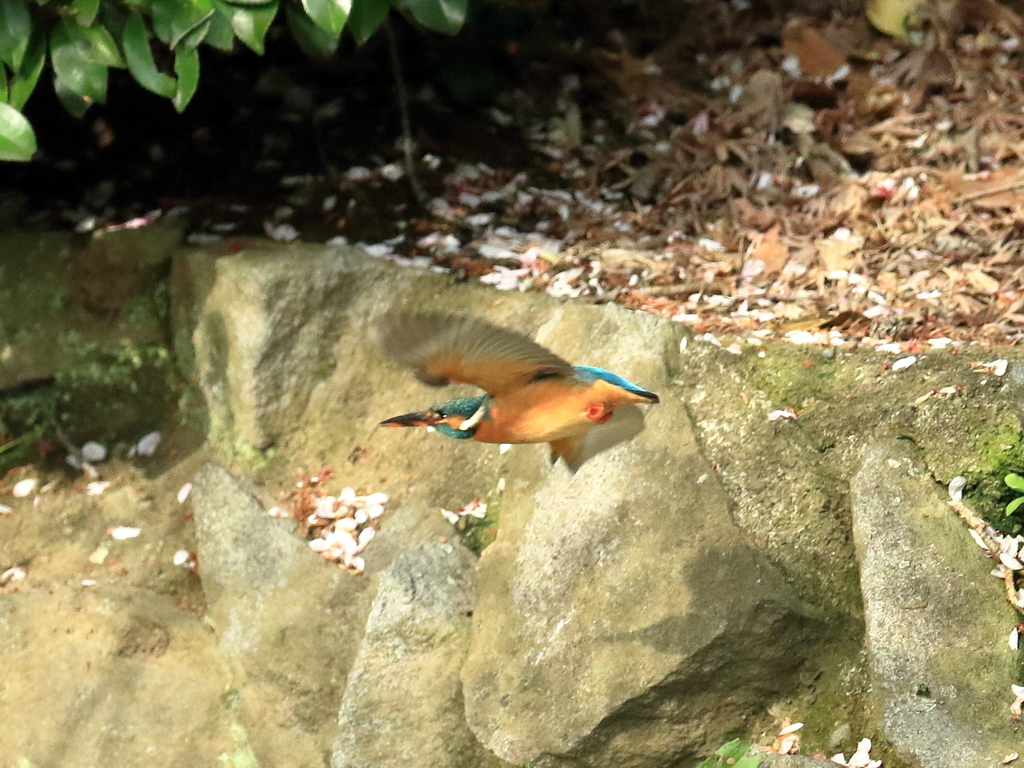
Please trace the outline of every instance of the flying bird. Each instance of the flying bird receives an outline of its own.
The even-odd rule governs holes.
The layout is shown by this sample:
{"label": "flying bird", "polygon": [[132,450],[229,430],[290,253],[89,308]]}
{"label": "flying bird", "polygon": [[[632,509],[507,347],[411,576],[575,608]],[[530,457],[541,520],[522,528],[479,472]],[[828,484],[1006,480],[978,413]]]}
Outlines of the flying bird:
{"label": "flying bird", "polygon": [[495,326],[478,318],[429,313],[419,314],[394,313],[386,315],[380,326],[380,337],[386,355],[412,368],[420,380],[434,387],[457,382],[479,386],[487,394],[445,401],[425,411],[404,414],[382,421],[381,426],[429,426],[449,437],[489,443],[550,443],[552,463],[561,457],[573,473],[594,454],[636,436],[644,427],[644,416],[637,404],[658,404],[658,396],[609,371],[589,366],[574,366],[522,334]]}

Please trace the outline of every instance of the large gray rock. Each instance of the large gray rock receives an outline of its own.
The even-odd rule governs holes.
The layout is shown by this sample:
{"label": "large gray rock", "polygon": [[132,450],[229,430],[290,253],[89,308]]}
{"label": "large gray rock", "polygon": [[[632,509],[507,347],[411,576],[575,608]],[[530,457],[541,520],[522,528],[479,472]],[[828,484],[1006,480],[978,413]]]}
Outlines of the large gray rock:
{"label": "large gray rock", "polygon": [[1000,585],[989,573],[993,562],[982,557],[965,526],[940,496],[941,488],[929,476],[913,445],[907,441],[881,440],[868,443],[861,466],[852,482],[853,529],[860,563],[867,627],[867,646],[878,714],[886,736],[924,768],[978,768],[993,766],[1020,746],[1020,737],[1009,721],[1010,685],[1018,682],[1015,655],[1007,649],[1006,638],[1016,619],[1013,608],[996,597]]}
{"label": "large gray rock", "polygon": [[334,354],[335,345],[350,323],[356,322],[374,305],[365,303],[368,295],[376,298],[372,283],[386,280],[383,266],[350,249],[313,248],[297,246],[280,253],[246,253],[218,258],[200,250],[176,259],[174,280],[176,344],[185,372],[197,379],[207,402],[214,439],[232,439],[261,450],[290,432],[305,409],[312,389],[332,372],[338,362]]}
{"label": "large gray rock", "polygon": [[823,643],[826,626],[816,611],[796,598],[774,567],[746,545],[729,517],[728,500],[699,449],[678,388],[670,382],[678,356],[678,337],[667,323],[618,310],[568,306],[553,314],[538,338],[569,360],[602,364],[660,394],[663,402],[650,410],[646,432],[587,464],[573,477],[560,466],[504,503],[498,541],[482,553],[479,599],[470,654],[463,671],[467,719],[480,740],[506,761],[541,766],[669,766],[713,749],[748,716],[794,683],[796,671]]}
{"label": "large gray rock", "polygon": [[468,647],[475,596],[474,579],[475,556],[459,544],[434,542],[403,552],[378,576],[378,588],[357,657],[350,673],[340,711],[340,733],[332,760],[332,768],[404,768],[419,765],[441,768],[482,768],[505,765],[479,745],[466,724],[459,673]]}
{"label": "large gray rock", "polygon": [[218,633],[220,649],[233,668],[243,723],[248,726],[253,748],[260,761],[277,766],[321,765],[337,734],[337,711],[350,665],[359,646],[369,602],[366,581],[325,562],[291,531],[291,523],[270,517],[251,494],[252,488],[216,465],[208,464],[196,474],[193,491],[199,571],[208,602],[208,616]]}
{"label": "large gray rock", "polygon": [[[894,373],[874,356],[772,345],[740,355],[694,343],[680,356],[677,324],[615,308],[560,303],[545,295],[501,295],[422,270],[396,269],[351,250],[271,246],[262,252],[227,256],[192,250],[174,260],[174,329],[179,366],[203,387],[221,460],[244,473],[209,466],[196,476],[194,519],[173,497],[210,452],[191,453],[189,430],[167,435],[145,475],[115,461],[99,468],[114,484],[95,498],[60,476],[38,500],[2,498],[14,511],[0,515],[0,571],[19,564],[29,575],[0,589],[4,671],[0,687],[0,754],[36,765],[128,765],[217,763],[311,766],[446,765],[675,766],[709,754],[733,731],[771,740],[774,716],[800,719],[806,749],[850,752],[860,736],[871,735],[888,765],[899,751],[928,768],[990,764],[1014,749],[1020,728],[1007,722],[1015,657],[1005,640],[1017,617],[1001,602],[1001,587],[932,482],[966,470],[977,488],[998,488],[1003,456],[1019,443],[1020,385],[971,372],[964,356],[922,356],[912,369]],[[663,403],[649,408],[646,432],[588,461],[576,475],[547,464],[546,446],[517,446],[508,451],[416,430],[373,430],[380,420],[457,394],[429,390],[381,353],[373,333],[379,315],[395,306],[474,314],[530,334],[575,363],[600,364],[662,394]],[[264,514],[302,469],[313,472],[334,466],[333,492],[345,485],[390,494],[378,534],[365,550],[366,576],[352,576],[314,554],[286,523]],[[477,495],[489,502],[489,522],[465,541],[487,544],[477,571],[438,507],[457,508]],[[74,296],[97,312],[118,307],[116,294],[80,292]],[[181,548],[198,551],[200,578],[171,561]],[[768,412],[790,405],[800,413],[795,421],[769,422]],[[109,533],[114,526],[140,526],[140,537],[118,542]],[[912,435],[923,464],[906,447],[881,435]],[[865,613],[869,663],[861,652]],[[117,252],[96,257],[116,266]]]}

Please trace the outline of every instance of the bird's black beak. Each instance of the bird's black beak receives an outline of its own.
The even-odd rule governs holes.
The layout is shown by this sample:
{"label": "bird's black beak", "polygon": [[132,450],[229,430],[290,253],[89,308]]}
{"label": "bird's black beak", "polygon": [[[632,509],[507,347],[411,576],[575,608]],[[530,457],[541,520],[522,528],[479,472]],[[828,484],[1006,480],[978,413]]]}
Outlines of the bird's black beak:
{"label": "bird's black beak", "polygon": [[432,412],[428,411],[426,412],[414,412],[394,417],[380,422],[380,426],[391,427],[410,427],[433,426],[440,422],[440,417]]}

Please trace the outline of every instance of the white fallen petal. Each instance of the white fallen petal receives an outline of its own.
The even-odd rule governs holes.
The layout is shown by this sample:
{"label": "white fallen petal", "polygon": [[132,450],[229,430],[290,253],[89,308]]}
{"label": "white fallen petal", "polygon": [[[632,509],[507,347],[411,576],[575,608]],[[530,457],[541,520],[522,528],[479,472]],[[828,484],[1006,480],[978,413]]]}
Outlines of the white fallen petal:
{"label": "white fallen petal", "polygon": [[90,496],[100,495],[111,485],[111,481],[95,481],[87,484],[86,489],[86,494]]}
{"label": "white fallen petal", "polygon": [[176,497],[179,504],[184,503],[188,498],[191,492],[192,488],[192,483],[186,483],[181,486],[178,492]]}
{"label": "white fallen petal", "polygon": [[984,364],[994,376],[1004,376],[1008,367],[1008,361],[1005,359],[997,359]]}
{"label": "white fallen petal", "polygon": [[1005,579],[1006,576],[1010,571],[1001,563],[990,571],[990,575],[1000,579]]}
{"label": "white fallen petal", "polygon": [[81,579],[81,585],[85,587],[89,587],[96,586],[98,582],[93,579]]}
{"label": "white fallen petal", "polygon": [[800,738],[797,736],[788,736],[781,741],[779,745],[779,754],[790,754],[796,751],[800,742]]}
{"label": "white fallen petal", "polygon": [[347,555],[355,555],[360,549],[358,542],[350,533],[340,531],[336,531],[328,536],[328,540],[332,546],[338,546]]}
{"label": "white fallen petal", "polygon": [[89,441],[82,446],[81,453],[83,460],[90,462],[100,462],[105,460],[107,456],[107,449],[101,444],[94,441]]}
{"label": "white fallen petal", "polygon": [[25,578],[26,574],[25,570],[18,566],[14,566],[0,573],[0,586],[5,586],[12,582],[21,580]]}
{"label": "white fallen petal", "polygon": [[360,549],[364,549],[371,539],[372,540],[376,532],[375,528],[367,527],[360,531],[358,538],[358,544]]}
{"label": "white fallen petal", "polygon": [[844,766],[848,765],[844,753],[838,753],[830,758],[831,761],[840,765]]}
{"label": "white fallen petal", "polygon": [[322,553],[329,549],[331,545],[326,540],[319,538],[308,541],[308,546],[315,552]]}
{"label": "white fallen petal", "polygon": [[370,519],[366,509],[360,508],[354,512],[353,518],[356,523],[361,525],[366,523]]}
{"label": "white fallen petal", "polygon": [[156,451],[162,439],[162,434],[158,431],[153,431],[143,436],[136,444],[133,449],[135,454],[142,456],[152,456]]}
{"label": "white fallen petal", "polygon": [[109,530],[109,535],[116,540],[125,540],[134,538],[140,535],[141,531],[140,528],[120,526]]}
{"label": "white fallen petal", "polygon": [[346,517],[338,520],[335,524],[334,529],[350,533],[355,531],[358,526],[358,521],[351,517]]}
{"label": "white fallen petal", "polygon": [[891,367],[893,371],[899,371],[908,368],[917,362],[917,357],[913,355],[899,359],[894,362]]}
{"label": "white fallen petal", "polygon": [[182,566],[189,562],[190,558],[190,554],[188,550],[182,549],[178,549],[174,554],[172,561],[175,566]]}
{"label": "white fallen petal", "polygon": [[999,557],[1001,564],[1013,571],[1017,571],[1024,570],[1024,565],[1017,559],[1005,553],[1001,553]]}
{"label": "white fallen petal", "polygon": [[1019,645],[1019,630],[1015,626],[1009,634],[1008,643],[1012,650],[1017,650]]}
{"label": "white fallen petal", "polygon": [[511,449],[512,445],[507,443],[503,443],[499,445],[499,454],[504,454]]}
{"label": "white fallen petal", "polygon": [[797,418],[797,415],[791,407],[786,409],[778,409],[770,412],[767,417],[768,421],[773,422],[781,419],[786,420],[792,420]]}
{"label": "white fallen petal", "polygon": [[287,518],[291,516],[284,510],[276,506],[271,508],[267,512],[267,514],[272,517],[279,518]]}
{"label": "white fallen petal", "polygon": [[326,519],[332,519],[336,517],[335,502],[335,497],[331,496],[318,498],[315,505],[315,513],[318,517]]}
{"label": "white fallen petal", "polygon": [[8,515],[13,511],[12,508],[6,505],[0,504],[0,516]]}
{"label": "white fallen petal", "polygon": [[102,564],[105,560],[109,553],[109,548],[105,546],[100,546],[89,555],[89,561],[94,564]]}
{"label": "white fallen petal", "polygon": [[18,482],[13,486],[12,495],[16,497],[23,498],[28,496],[35,490],[38,481],[32,477]]}
{"label": "white fallen petal", "polygon": [[345,565],[352,569],[356,573],[363,573],[365,569],[365,563],[363,558],[358,556],[352,557],[351,558],[346,556],[345,561]]}
{"label": "white fallen petal", "polygon": [[365,511],[369,518],[375,519],[383,515],[385,511],[383,504],[374,504],[366,506]]}
{"label": "white fallen petal", "polygon": [[969,533],[978,546],[986,550],[988,549],[988,545],[987,545],[982,537],[976,530],[972,529],[968,529]]}
{"label": "white fallen petal", "polygon": [[966,483],[966,477],[962,476],[957,476],[951,480],[948,486],[949,495],[952,501],[960,501],[962,498],[962,493]]}
{"label": "white fallen petal", "polygon": [[338,502],[340,505],[348,507],[354,504],[357,498],[357,496],[353,488],[349,487],[344,487],[338,497]]}
{"label": "white fallen petal", "polygon": [[1015,684],[1011,684],[1011,689],[1015,697],[1024,698],[1024,686],[1017,685]]}
{"label": "white fallen petal", "polygon": [[1000,543],[1000,552],[1005,554],[1013,558],[1018,558],[1019,548],[1020,544],[1015,537],[1004,537]]}
{"label": "white fallen petal", "polygon": [[452,524],[456,524],[459,520],[460,516],[458,513],[450,511],[446,509],[442,508],[440,511],[442,515],[446,520]]}
{"label": "white fallen petal", "polygon": [[389,498],[387,494],[382,492],[374,492],[364,498],[364,503],[367,507],[385,504]]}
{"label": "white fallen petal", "polygon": [[785,736],[795,732],[803,727],[805,723],[799,722],[790,725],[780,730],[778,736]]}

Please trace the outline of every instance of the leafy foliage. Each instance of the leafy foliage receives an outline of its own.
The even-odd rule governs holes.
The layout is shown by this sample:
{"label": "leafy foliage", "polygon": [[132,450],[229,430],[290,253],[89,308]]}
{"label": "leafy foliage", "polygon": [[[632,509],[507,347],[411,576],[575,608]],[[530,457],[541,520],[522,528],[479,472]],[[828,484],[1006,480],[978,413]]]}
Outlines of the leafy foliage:
{"label": "leafy foliage", "polygon": [[715,752],[715,756],[701,762],[696,768],[721,768],[726,765],[735,768],[757,768],[762,759],[760,755],[747,755],[751,747],[743,743],[737,738],[723,745]]}
{"label": "leafy foliage", "polygon": [[[178,112],[184,110],[198,88],[200,69],[199,45],[205,44],[230,52],[236,39],[256,53],[263,54],[265,38],[282,5],[281,0],[0,0],[0,160],[27,161],[36,150],[36,136],[21,110],[38,83],[45,63],[50,63],[55,91],[68,112],[81,117],[92,103],[105,103],[110,68],[125,68],[143,88],[171,100]],[[468,0],[303,0],[283,3],[285,19],[297,43],[309,55],[322,59],[334,54],[346,27],[359,45],[371,37],[384,22],[392,7],[430,30],[454,35],[465,21]]]}
{"label": "leafy foliage", "polygon": [[[1016,473],[1011,473],[1005,476],[1004,482],[1007,486],[1012,489],[1019,492],[1024,493],[1024,477]],[[1008,503],[1005,508],[1005,515],[1009,516],[1015,512],[1021,505],[1024,505],[1024,494]]]}

